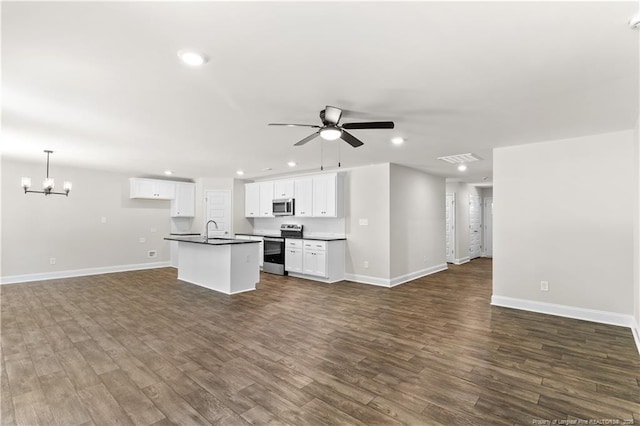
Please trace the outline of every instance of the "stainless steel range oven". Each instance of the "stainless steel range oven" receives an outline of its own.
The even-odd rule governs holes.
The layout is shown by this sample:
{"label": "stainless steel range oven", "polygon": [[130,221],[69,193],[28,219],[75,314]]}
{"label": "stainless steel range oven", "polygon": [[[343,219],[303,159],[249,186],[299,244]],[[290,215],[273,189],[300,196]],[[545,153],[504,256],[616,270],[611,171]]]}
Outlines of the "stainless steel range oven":
{"label": "stainless steel range oven", "polygon": [[285,238],[302,238],[302,225],[294,224],[282,224],[280,229],[281,233],[281,237],[270,237],[266,236],[263,238],[264,244],[263,272],[281,275],[287,275],[285,268]]}
{"label": "stainless steel range oven", "polygon": [[285,258],[285,239],[278,237],[264,237],[264,248],[263,271],[269,273],[281,275],[286,275],[286,272],[284,268]]}

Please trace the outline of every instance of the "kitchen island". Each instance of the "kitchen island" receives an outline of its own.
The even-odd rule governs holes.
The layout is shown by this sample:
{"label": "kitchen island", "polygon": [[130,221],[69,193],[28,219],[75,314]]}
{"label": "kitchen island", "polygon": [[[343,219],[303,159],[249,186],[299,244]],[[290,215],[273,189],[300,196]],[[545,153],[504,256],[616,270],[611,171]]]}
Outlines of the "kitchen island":
{"label": "kitchen island", "polygon": [[206,239],[200,236],[169,236],[164,239],[178,242],[178,279],[229,295],[255,290],[255,286],[259,281],[259,241],[214,238]]}

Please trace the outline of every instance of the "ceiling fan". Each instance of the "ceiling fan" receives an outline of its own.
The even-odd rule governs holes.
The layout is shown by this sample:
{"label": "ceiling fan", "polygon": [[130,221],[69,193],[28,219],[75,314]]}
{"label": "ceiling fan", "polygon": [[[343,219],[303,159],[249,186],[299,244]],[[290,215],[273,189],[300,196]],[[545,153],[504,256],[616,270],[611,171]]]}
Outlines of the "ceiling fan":
{"label": "ceiling fan", "polygon": [[323,126],[317,125],[299,124],[269,123],[270,126],[308,127],[319,129],[318,131],[294,144],[296,146],[303,145],[315,138],[319,136],[326,140],[335,140],[340,138],[355,148],[364,144],[362,142],[344,129],[354,130],[361,129],[393,129],[395,124],[391,121],[373,122],[367,122],[345,123],[341,125],[339,123],[343,111],[339,108],[331,106],[328,106],[319,113]]}

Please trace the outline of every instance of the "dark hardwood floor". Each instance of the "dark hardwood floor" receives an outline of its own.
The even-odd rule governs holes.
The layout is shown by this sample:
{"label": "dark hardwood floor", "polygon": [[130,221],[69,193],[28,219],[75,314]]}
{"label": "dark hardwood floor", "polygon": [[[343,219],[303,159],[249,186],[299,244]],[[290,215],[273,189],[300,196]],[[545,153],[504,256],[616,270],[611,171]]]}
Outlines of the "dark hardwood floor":
{"label": "dark hardwood floor", "polygon": [[628,329],[489,306],[491,287],[491,260],[481,259],[390,289],[345,282],[331,285],[262,273],[258,291],[228,297],[178,280],[173,268],[1,286],[1,424],[192,425],[196,424],[387,425],[402,424],[421,425],[552,424],[580,424],[576,420],[640,423],[640,360]]}

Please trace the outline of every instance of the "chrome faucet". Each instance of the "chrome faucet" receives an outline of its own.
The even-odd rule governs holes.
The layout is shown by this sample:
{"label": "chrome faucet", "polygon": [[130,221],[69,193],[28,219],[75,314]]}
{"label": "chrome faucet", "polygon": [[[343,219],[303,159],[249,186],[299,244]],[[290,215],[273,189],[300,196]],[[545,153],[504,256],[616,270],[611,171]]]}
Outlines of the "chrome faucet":
{"label": "chrome faucet", "polygon": [[209,237],[208,232],[208,227],[211,222],[213,222],[216,228],[216,230],[218,230],[218,226],[216,222],[214,220],[210,220],[206,223],[205,228],[204,242],[208,241]]}

